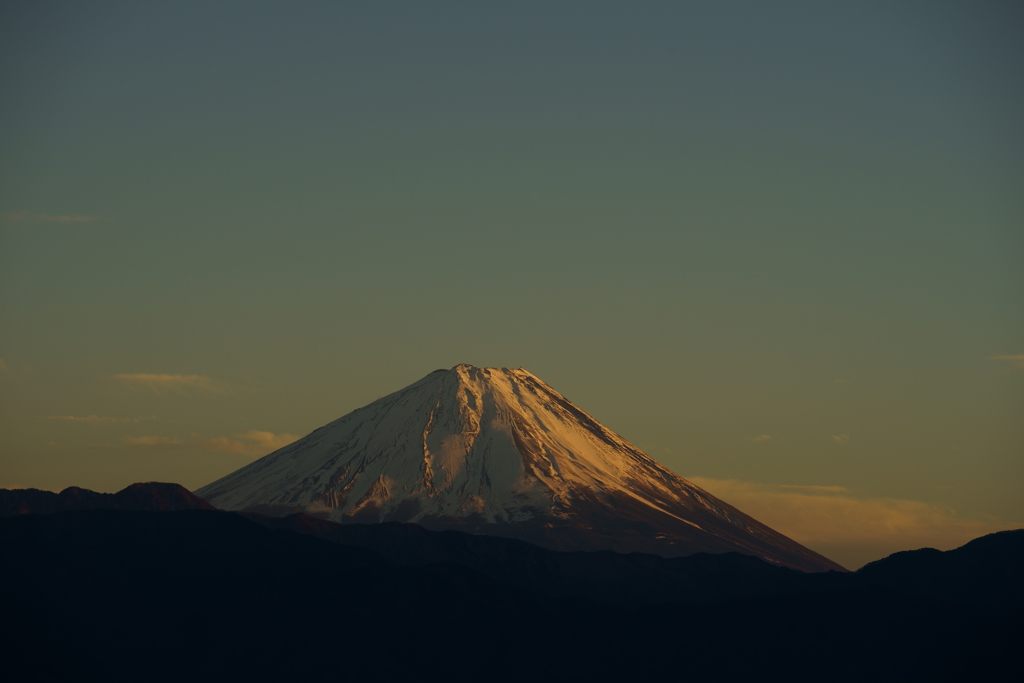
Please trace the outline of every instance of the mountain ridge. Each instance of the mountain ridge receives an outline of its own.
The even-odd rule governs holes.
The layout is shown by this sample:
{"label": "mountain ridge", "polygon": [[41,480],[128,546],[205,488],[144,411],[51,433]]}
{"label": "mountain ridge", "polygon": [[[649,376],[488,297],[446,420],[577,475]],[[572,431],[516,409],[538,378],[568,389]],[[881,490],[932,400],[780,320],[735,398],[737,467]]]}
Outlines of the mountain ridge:
{"label": "mountain ridge", "polygon": [[412,384],[339,418],[289,445],[195,491],[218,508],[279,516],[301,512],[338,522],[359,523],[392,521],[413,522],[435,531],[448,528],[526,540],[556,550],[607,550],[654,553],[668,557],[703,552],[739,552],[805,571],[846,571],[841,566],[806,548],[677,475],[609,429],[526,369],[480,368],[464,364],[433,372]]}
{"label": "mountain ridge", "polygon": [[75,486],[67,487],[58,493],[36,489],[0,489],[0,517],[12,517],[16,515],[106,509],[166,511],[193,509],[215,509],[215,507],[178,484],[161,482],[137,482],[115,493],[102,493]]}
{"label": "mountain ridge", "polygon": [[[911,596],[880,581],[861,586],[856,574],[805,574],[771,566],[751,556],[740,558],[791,578],[756,590],[753,595],[631,606],[520,588],[444,558],[422,564],[397,563],[372,550],[264,526],[239,514],[213,510],[152,511],[88,510],[0,518],[0,606],[9,617],[0,624],[0,655],[11,680],[61,681],[68,680],[133,681],[143,675],[153,681],[289,680],[295,677],[336,678],[340,673],[389,680],[423,675],[424,666],[434,666],[451,680],[564,680],[584,677],[662,679],[686,675],[738,681],[783,675],[789,680],[1015,680],[1020,638],[1024,636],[1019,602],[1010,601],[998,612],[951,598],[943,585]],[[965,546],[960,553],[920,554],[926,575],[935,558],[962,557],[973,570],[954,576],[955,583],[990,582],[992,557],[1001,565],[993,597],[1020,576],[1020,532]],[[445,545],[449,538],[474,544],[488,540],[444,531],[431,537]],[[629,561],[631,557],[599,552],[595,560]],[[377,524],[363,527],[377,533],[394,527]],[[730,560],[729,556],[696,556],[695,560]]]}

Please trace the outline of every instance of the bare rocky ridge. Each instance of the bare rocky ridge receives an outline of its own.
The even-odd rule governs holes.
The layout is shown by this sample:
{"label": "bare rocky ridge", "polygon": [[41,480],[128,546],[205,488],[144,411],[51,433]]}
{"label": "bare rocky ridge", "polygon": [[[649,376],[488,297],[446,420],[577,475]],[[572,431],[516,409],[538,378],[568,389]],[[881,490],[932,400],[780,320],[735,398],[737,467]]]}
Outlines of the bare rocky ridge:
{"label": "bare rocky ridge", "polygon": [[432,530],[449,529],[519,538],[556,550],[607,550],[654,553],[667,557],[736,551],[805,571],[844,570],[838,565],[760,523],[670,471],[608,429],[525,369],[459,367],[435,371],[417,382],[349,414],[195,492],[217,508],[280,515],[300,512],[338,522],[412,521]]}

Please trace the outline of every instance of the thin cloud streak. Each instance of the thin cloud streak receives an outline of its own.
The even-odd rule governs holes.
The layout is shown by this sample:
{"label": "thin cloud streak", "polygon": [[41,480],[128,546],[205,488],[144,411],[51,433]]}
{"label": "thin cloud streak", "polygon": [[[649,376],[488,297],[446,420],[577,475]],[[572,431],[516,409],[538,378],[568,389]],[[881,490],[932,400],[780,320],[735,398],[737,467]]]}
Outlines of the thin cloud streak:
{"label": "thin cloud streak", "polygon": [[121,442],[126,445],[135,447],[154,448],[162,448],[175,447],[184,445],[182,441],[168,437],[160,436],[147,436],[135,437],[127,436],[122,438]]}
{"label": "thin cloud streak", "polygon": [[252,457],[261,457],[290,444],[301,437],[297,435],[286,433],[276,434],[269,432],[253,430],[239,435],[235,438],[219,437],[207,439],[197,435],[193,435],[195,442],[204,450],[212,452],[237,454]]}
{"label": "thin cloud streak", "polygon": [[991,360],[998,360],[1008,362],[1015,369],[1024,370],[1024,354],[1020,354],[1018,355],[1000,355],[987,357]]}
{"label": "thin cloud streak", "polygon": [[75,422],[95,424],[116,424],[141,423],[141,418],[120,418],[106,417],[93,415],[87,416],[49,416],[45,419],[51,420]]}
{"label": "thin cloud streak", "polygon": [[0,215],[3,221],[19,223],[51,222],[63,224],[90,223],[97,221],[100,217],[85,215],[60,215],[32,214],[26,211],[19,212],[5,212]]}
{"label": "thin cloud streak", "polygon": [[87,216],[79,214],[59,215],[53,215],[42,213],[30,213],[27,211],[18,211],[16,212],[8,212],[0,214],[0,219],[8,223],[91,223],[99,220],[99,216]]}
{"label": "thin cloud streak", "polygon": [[189,448],[210,452],[234,454],[249,457],[260,457],[290,444],[300,438],[298,435],[286,433],[275,434],[271,432],[253,430],[232,438],[226,437],[205,438],[198,434],[193,434],[191,442],[164,436],[126,436],[121,438],[121,443],[132,447],[154,449]]}
{"label": "thin cloud streak", "polygon": [[779,485],[779,488],[787,490],[823,493],[840,493],[848,491],[845,487],[839,486],[804,485]]}
{"label": "thin cloud streak", "polygon": [[198,375],[164,374],[136,373],[138,374],[115,374],[114,379],[127,385],[138,386],[143,386],[155,391],[171,390],[181,392],[188,390],[196,390],[209,393],[222,394],[228,393],[226,386],[222,383],[217,382],[206,376]]}
{"label": "thin cloud streak", "polygon": [[949,550],[980,536],[1002,530],[1018,528],[1024,525],[960,518],[952,508],[918,501],[886,498],[856,498],[839,486],[777,485],[691,476],[690,481],[787,536],[852,569],[897,551],[928,547]]}

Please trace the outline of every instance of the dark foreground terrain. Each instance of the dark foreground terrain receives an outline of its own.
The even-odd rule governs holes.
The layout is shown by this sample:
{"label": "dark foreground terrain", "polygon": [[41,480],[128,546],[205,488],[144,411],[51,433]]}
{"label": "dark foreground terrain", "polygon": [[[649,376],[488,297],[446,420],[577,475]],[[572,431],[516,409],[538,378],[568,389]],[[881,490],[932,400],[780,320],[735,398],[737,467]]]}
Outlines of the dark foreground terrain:
{"label": "dark foreground terrain", "polygon": [[0,650],[5,681],[168,681],[391,680],[630,679],[687,680],[700,676],[720,680],[1019,680],[1019,644],[1024,641],[1024,530],[982,537],[952,552],[924,550],[896,554],[853,573],[804,574],[740,555],[699,555],[668,560],[657,556],[554,552],[514,540],[426,530],[405,524],[339,526],[306,517],[264,518],[206,509],[166,488],[149,497],[144,489],[134,491],[136,509],[5,508],[0,523]]}

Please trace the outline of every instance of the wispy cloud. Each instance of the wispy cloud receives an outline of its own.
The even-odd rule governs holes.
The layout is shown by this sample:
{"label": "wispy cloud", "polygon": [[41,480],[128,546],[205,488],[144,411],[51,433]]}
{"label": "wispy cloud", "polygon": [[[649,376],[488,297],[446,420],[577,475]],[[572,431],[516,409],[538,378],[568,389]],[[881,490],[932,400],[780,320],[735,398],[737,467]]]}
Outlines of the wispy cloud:
{"label": "wispy cloud", "polygon": [[0,372],[6,372],[9,370],[9,366],[4,359],[0,358]]}
{"label": "wispy cloud", "polygon": [[163,436],[144,436],[136,437],[126,436],[121,439],[122,443],[128,446],[150,448],[164,448],[175,447],[184,445],[181,440]]}
{"label": "wispy cloud", "polygon": [[86,223],[91,223],[99,220],[99,217],[95,216],[77,214],[69,215],[34,214],[27,211],[9,212],[0,213],[0,219],[6,222],[25,223],[50,222],[63,224]]}
{"label": "wispy cloud", "polygon": [[847,491],[846,487],[838,486],[806,485],[779,485],[780,489],[804,492],[821,493],[842,493]]}
{"label": "wispy cloud", "polygon": [[1007,362],[1015,369],[1024,370],[1024,354],[1020,354],[1018,355],[1000,355],[987,357],[992,360],[998,360]]}
{"label": "wispy cloud", "polygon": [[290,444],[297,440],[300,436],[286,433],[276,434],[270,432],[253,430],[239,435],[235,438],[219,437],[207,439],[197,435],[193,437],[198,445],[205,450],[213,452],[231,453],[255,457],[260,457]]}
{"label": "wispy cloud", "polygon": [[974,520],[961,518],[949,507],[911,500],[855,497],[840,486],[775,485],[698,477],[691,477],[690,481],[789,537],[852,569],[897,551],[927,547],[945,550],[957,547],[974,538],[996,531],[1024,526],[1020,524],[1005,524],[992,520]]}
{"label": "wispy cloud", "polygon": [[762,434],[753,438],[754,442],[765,442],[770,440],[774,437],[768,434]]}
{"label": "wispy cloud", "polygon": [[48,416],[47,420],[53,420],[74,422],[96,424],[117,424],[140,423],[142,418],[122,418],[106,417],[93,415],[87,416]]}
{"label": "wispy cloud", "polygon": [[114,379],[127,385],[146,387],[155,391],[164,391],[169,390],[181,392],[188,390],[196,390],[210,393],[223,394],[228,393],[226,385],[201,375],[159,374],[137,373],[139,374],[115,374]]}
{"label": "wispy cloud", "polygon": [[165,436],[126,436],[121,438],[121,443],[128,446],[140,448],[157,449],[197,448],[208,452],[237,454],[249,457],[260,457],[292,443],[298,439],[298,435],[283,433],[277,434],[270,432],[253,430],[232,438],[226,437],[205,438],[198,434],[193,434],[191,441]]}
{"label": "wispy cloud", "polygon": [[834,435],[829,437],[834,441],[840,444],[847,444],[850,440],[850,436],[846,434],[841,434],[839,435]]}

